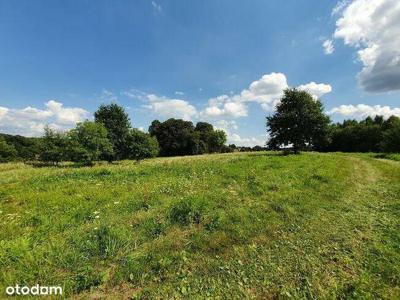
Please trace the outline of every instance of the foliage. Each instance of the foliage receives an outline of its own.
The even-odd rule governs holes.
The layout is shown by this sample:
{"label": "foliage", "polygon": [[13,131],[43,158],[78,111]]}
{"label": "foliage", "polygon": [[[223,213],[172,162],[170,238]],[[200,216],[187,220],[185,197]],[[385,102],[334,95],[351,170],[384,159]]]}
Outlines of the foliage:
{"label": "foliage", "polygon": [[107,105],[101,105],[95,113],[94,115],[95,121],[104,125],[107,130],[109,139],[113,146],[115,157],[116,160],[122,159],[126,159],[129,155],[128,150],[126,147],[128,134],[131,127],[130,120],[127,113],[125,112],[124,108],[114,103]]}
{"label": "foliage", "polygon": [[111,157],[113,153],[112,145],[109,140],[107,130],[103,124],[89,121],[85,121],[77,124],[76,128],[70,131],[68,135],[69,137],[69,157],[72,161],[87,164],[91,164],[95,161],[99,160],[103,157]]}
{"label": "foliage", "polygon": [[222,130],[217,130],[210,132],[208,139],[208,152],[211,153],[221,152],[222,147],[223,147],[227,140],[227,138],[226,133]]}
{"label": "foliage", "polygon": [[399,299],[400,261],[399,242],[400,210],[400,168],[398,163],[373,158],[371,154],[308,153],[298,156],[283,156],[273,152],[215,154],[198,157],[158,158],[146,160],[139,164],[125,160],[117,164],[99,164],[89,168],[33,168],[28,165],[13,163],[0,166],[0,291],[17,282],[29,286],[42,282],[63,287],[63,296],[68,299],[195,299],[199,298],[224,299],[287,299]]}
{"label": "foliage", "polygon": [[323,112],[323,107],[321,102],[313,98],[309,93],[295,89],[288,89],[284,91],[284,95],[277,107],[274,115],[267,117],[267,125],[270,138],[268,144],[271,149],[275,149],[284,146],[292,146],[293,151],[296,153],[301,150],[306,149],[317,149],[326,143],[329,119]]}
{"label": "foliage", "polygon": [[400,126],[396,126],[398,127],[391,128],[387,130],[383,133],[382,144],[381,142],[382,150],[385,152],[393,153],[395,152],[400,153]]}
{"label": "foliage", "polygon": [[32,160],[36,159],[39,155],[41,151],[40,145],[41,139],[32,137],[25,137],[18,135],[0,134],[0,137],[4,139],[7,144],[11,145],[15,148],[16,152],[16,159],[21,160]]}
{"label": "foliage", "polygon": [[191,155],[198,153],[199,140],[199,136],[195,135],[194,127],[192,122],[179,119],[175,119],[171,118],[166,121],[161,123],[157,120],[153,122],[149,129],[150,134],[156,137],[158,141],[160,148],[160,156],[166,156]]}
{"label": "foliage", "polygon": [[128,158],[131,159],[139,160],[147,158],[155,157],[158,155],[159,149],[158,143],[156,138],[151,136],[147,133],[145,133],[137,129],[131,129],[128,134],[126,141],[127,145],[126,146],[127,148]]}
{"label": "foliage", "polygon": [[161,122],[157,120],[153,121],[149,128],[149,132],[151,135],[156,137],[160,146],[160,155],[165,156],[190,155],[217,152],[221,152],[223,146],[226,141],[226,133],[220,130],[215,130],[211,124],[204,122],[198,122],[195,128],[192,122],[179,119],[170,119],[164,122]]}
{"label": "foliage", "polygon": [[45,128],[45,133],[42,139],[41,146],[40,160],[48,163],[57,164],[62,161],[66,159],[67,154],[66,151],[68,143],[67,137],[65,133],[54,130],[47,126]]}
{"label": "foliage", "polygon": [[9,144],[0,136],[0,162],[8,162],[16,159],[17,155],[17,152],[14,146]]}
{"label": "foliage", "polygon": [[379,152],[383,151],[392,152],[396,152],[400,151],[399,147],[400,141],[398,135],[400,128],[400,117],[392,116],[386,120],[381,116],[377,116],[373,119],[370,117],[360,121],[352,120],[346,120],[341,123],[331,125],[330,130],[330,142],[326,150],[331,151],[356,152]]}

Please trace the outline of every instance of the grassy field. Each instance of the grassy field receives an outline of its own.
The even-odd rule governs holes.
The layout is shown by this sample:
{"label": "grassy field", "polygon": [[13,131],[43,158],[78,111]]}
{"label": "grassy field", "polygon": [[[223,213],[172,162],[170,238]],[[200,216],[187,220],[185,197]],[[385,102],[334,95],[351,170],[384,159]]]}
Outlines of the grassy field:
{"label": "grassy field", "polygon": [[5,295],[4,288],[9,285],[24,284],[61,285],[66,296],[76,299],[97,299],[208,298],[348,298],[400,298],[400,162],[358,154],[324,154],[312,153],[284,156],[274,153],[260,152],[154,159],[136,163],[131,161],[85,168],[63,167],[34,168],[23,164],[0,164],[0,299]]}

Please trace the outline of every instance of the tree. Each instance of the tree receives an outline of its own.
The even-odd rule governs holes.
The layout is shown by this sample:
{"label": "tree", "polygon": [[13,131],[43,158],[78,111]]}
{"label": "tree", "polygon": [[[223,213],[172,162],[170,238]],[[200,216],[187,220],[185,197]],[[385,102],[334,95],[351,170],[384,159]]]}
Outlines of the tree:
{"label": "tree", "polygon": [[386,152],[400,152],[400,124],[399,126],[393,127],[387,130],[383,133],[383,138],[381,146],[383,151]]}
{"label": "tree", "polygon": [[151,136],[156,136],[156,134],[158,131],[159,127],[161,124],[162,123],[158,120],[154,120],[149,127],[148,131]]}
{"label": "tree", "polygon": [[43,136],[41,145],[42,149],[39,158],[41,161],[51,163],[55,165],[62,161],[66,159],[66,148],[68,143],[67,139],[66,134],[62,132],[58,132],[46,126],[44,130],[45,132],[44,136]]}
{"label": "tree", "polygon": [[214,130],[216,131],[212,131],[209,133],[208,142],[208,148],[210,153],[217,152],[221,152],[222,147],[223,147],[227,140],[227,138],[226,133],[222,130]]}
{"label": "tree", "polygon": [[210,143],[211,135],[213,134],[214,130],[213,126],[210,124],[206,122],[199,122],[196,124],[195,131],[198,136],[199,142],[198,149],[197,153],[200,154],[212,152],[210,148]]}
{"label": "tree", "polygon": [[159,146],[156,138],[151,136],[147,133],[145,133],[137,129],[131,129],[127,137],[127,146],[129,154],[129,159],[142,160],[140,159],[155,157],[158,155],[159,150]]}
{"label": "tree", "polygon": [[71,130],[69,133],[69,156],[72,161],[83,163],[90,166],[95,161],[99,160],[103,157],[110,157],[113,153],[113,148],[111,143],[108,138],[108,134],[107,130],[103,124],[89,121],[85,121],[77,124],[76,128]]}
{"label": "tree", "polygon": [[153,121],[152,125],[150,126],[149,131],[151,135],[156,137],[160,147],[160,154],[163,156],[171,156],[190,155],[197,154],[199,150],[199,135],[196,135],[195,132],[194,127],[192,122],[179,119],[175,119],[171,118],[166,121],[161,123],[157,121]]}
{"label": "tree", "polygon": [[124,108],[114,103],[107,105],[101,105],[95,113],[95,122],[102,123],[107,130],[109,139],[113,146],[115,157],[115,159],[126,159],[129,155],[128,151],[126,147],[126,141],[128,133],[131,127],[130,120],[127,113],[125,112]]}
{"label": "tree", "polygon": [[0,138],[4,139],[6,143],[14,147],[16,151],[16,159],[24,160],[32,160],[37,158],[41,152],[41,147],[40,143],[42,138],[34,137],[27,137],[16,135],[0,134]]}
{"label": "tree", "polygon": [[13,160],[16,159],[17,155],[17,152],[14,146],[7,143],[4,138],[0,136],[0,162],[8,162]]}
{"label": "tree", "polygon": [[309,93],[295,89],[288,89],[284,91],[284,95],[280,102],[274,115],[267,117],[267,125],[270,138],[268,144],[269,148],[279,148],[291,145],[295,154],[302,150],[308,148],[318,150],[326,144],[327,140],[328,125],[330,122],[329,117],[323,113],[323,106],[321,102],[313,98]]}

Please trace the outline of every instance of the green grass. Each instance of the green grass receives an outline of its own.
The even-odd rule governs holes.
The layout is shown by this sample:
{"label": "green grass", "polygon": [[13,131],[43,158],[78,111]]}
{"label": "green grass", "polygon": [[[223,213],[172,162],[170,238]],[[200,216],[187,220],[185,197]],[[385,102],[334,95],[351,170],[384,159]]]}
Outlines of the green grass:
{"label": "green grass", "polygon": [[0,164],[0,299],[7,285],[24,284],[61,285],[66,296],[79,299],[98,298],[226,298],[400,298],[400,163],[359,154],[324,154],[312,153],[284,156],[273,153],[262,152],[152,159],[138,163],[126,161],[113,165],[104,164],[85,168],[57,167],[35,168],[21,164]]}

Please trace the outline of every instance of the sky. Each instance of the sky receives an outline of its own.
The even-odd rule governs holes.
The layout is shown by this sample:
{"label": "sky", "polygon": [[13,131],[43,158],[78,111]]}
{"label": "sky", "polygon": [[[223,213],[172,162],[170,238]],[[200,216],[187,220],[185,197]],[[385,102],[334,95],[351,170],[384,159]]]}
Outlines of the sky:
{"label": "sky", "polygon": [[335,121],[351,118],[360,119],[370,115],[400,115],[400,2],[396,0],[254,0],[250,1],[228,0],[106,0],[86,1],[0,0],[0,132],[30,136],[41,136],[45,124],[57,130],[67,130],[85,119],[93,120],[93,114],[99,105],[115,102],[123,106],[129,114],[133,126],[146,131],[153,119],[164,120],[173,117],[193,121],[206,121],[227,132],[228,143],[247,146],[264,145],[267,139],[265,117],[273,113],[285,88],[293,87],[305,90],[321,100],[328,115]]}

